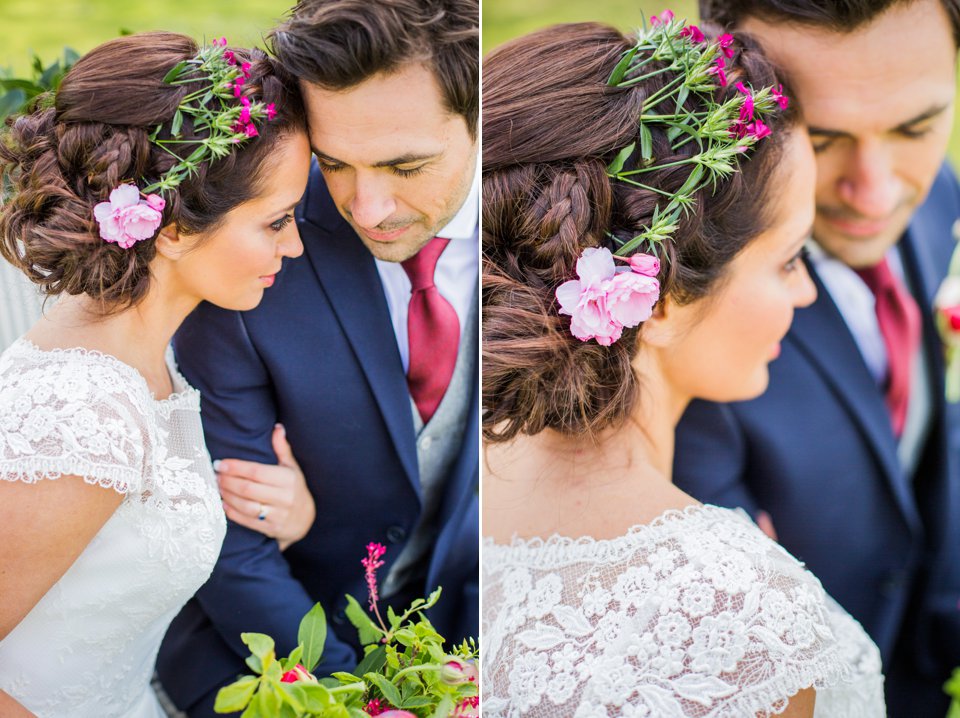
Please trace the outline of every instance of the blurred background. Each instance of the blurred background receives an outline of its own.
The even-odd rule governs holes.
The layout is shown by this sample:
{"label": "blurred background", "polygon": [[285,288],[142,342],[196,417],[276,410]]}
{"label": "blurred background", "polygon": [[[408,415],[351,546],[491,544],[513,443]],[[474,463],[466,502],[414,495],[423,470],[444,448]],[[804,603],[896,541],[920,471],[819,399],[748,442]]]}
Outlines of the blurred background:
{"label": "blurred background", "polygon": [[[526,0],[522,3],[511,0],[482,0],[482,45],[484,54],[503,42],[541,27],[562,22],[595,21],[607,22],[627,32],[642,25],[641,16],[648,17],[667,8],[673,10],[679,18],[685,17],[692,23],[698,16],[696,0]],[[949,152],[951,162],[955,168],[960,168],[960,112],[955,117]],[[549,66],[545,64],[545,72],[549,72]]]}
{"label": "blurred background", "polygon": [[61,55],[66,45],[82,54],[102,42],[126,32],[139,32],[151,30],[166,30],[182,32],[200,40],[224,36],[234,45],[262,45],[262,37],[293,4],[293,0],[168,0],[162,2],[135,2],[129,0],[0,0],[0,67],[18,76],[24,76],[30,69],[34,51],[48,64]]}

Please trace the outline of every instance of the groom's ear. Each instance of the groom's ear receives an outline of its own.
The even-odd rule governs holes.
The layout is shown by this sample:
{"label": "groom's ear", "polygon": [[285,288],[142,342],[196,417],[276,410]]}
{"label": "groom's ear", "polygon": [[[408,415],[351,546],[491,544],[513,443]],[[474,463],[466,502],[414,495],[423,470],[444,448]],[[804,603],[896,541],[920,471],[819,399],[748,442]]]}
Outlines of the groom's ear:
{"label": "groom's ear", "polygon": [[179,258],[186,250],[186,243],[179,232],[175,223],[171,223],[163,227],[158,234],[155,241],[156,250],[158,254],[168,259],[175,260]]}

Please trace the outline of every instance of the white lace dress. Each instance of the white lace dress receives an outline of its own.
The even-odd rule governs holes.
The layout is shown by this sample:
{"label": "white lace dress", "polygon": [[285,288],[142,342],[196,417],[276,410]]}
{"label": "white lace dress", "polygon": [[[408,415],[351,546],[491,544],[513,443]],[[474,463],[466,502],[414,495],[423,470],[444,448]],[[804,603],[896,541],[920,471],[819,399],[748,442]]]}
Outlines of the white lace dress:
{"label": "white lace dress", "polygon": [[176,393],[162,402],[154,399],[140,373],[113,357],[78,349],[42,351],[21,338],[0,356],[0,479],[32,483],[65,475],[81,475],[87,482],[125,494],[122,503],[75,562],[23,620],[0,643],[0,687],[41,718],[152,718],[164,715],[150,685],[158,646],[172,618],[208,577],[217,558],[225,530],[225,519],[200,424],[198,392],[189,386],[167,357]]}
{"label": "white lace dress", "polygon": [[500,545],[484,540],[482,559],[483,713],[484,717],[679,718],[683,716],[745,718],[784,711],[786,698],[811,684],[817,688],[817,718],[881,718],[885,713],[879,650],[855,620],[827,596],[818,580],[787,552],[760,532],[744,513],[706,505],[666,513],[651,524],[632,528],[626,535],[610,540],[553,538]]}

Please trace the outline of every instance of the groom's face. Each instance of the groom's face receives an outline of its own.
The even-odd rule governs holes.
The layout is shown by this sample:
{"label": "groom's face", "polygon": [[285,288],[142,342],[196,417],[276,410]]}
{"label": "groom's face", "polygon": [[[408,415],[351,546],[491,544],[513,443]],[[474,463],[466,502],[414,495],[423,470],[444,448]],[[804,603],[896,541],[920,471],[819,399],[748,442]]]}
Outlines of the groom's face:
{"label": "groom's face", "polygon": [[468,195],[476,168],[477,148],[463,117],[446,109],[439,87],[431,71],[420,64],[410,64],[391,74],[378,74],[347,90],[327,90],[308,83],[301,83],[308,112],[311,143],[331,195],[338,208],[372,254],[382,260],[400,262],[414,255],[455,216]]}
{"label": "groom's face", "polygon": [[844,33],[783,23],[749,19],[741,27],[755,36],[778,64],[785,69],[804,116],[817,157],[817,212],[813,237],[828,252],[853,268],[875,265],[899,239],[919,204],[925,199],[945,155],[954,111],[956,48],[949,20],[940,0],[919,0],[895,5],[863,27]]}

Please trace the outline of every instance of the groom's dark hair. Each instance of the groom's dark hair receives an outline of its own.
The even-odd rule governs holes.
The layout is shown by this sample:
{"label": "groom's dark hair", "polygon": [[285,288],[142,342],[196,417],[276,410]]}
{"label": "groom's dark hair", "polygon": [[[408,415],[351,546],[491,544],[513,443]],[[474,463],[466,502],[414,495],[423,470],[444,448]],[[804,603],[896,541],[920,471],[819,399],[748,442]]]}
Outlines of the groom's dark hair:
{"label": "groom's dark hair", "polygon": [[[821,28],[840,33],[852,32],[870,23],[892,7],[913,4],[918,0],[699,0],[700,18],[728,27],[737,27],[747,19],[752,17],[762,21],[787,23]],[[949,18],[955,42],[960,48],[960,0],[939,0]]]}
{"label": "groom's dark hair", "polygon": [[272,31],[268,39],[271,49],[286,69],[299,79],[329,90],[340,90],[355,86],[378,73],[389,73],[410,62],[421,62],[432,69],[440,87],[447,109],[465,118],[471,136],[476,137],[479,109],[479,0],[301,0],[292,10],[288,19]]}

